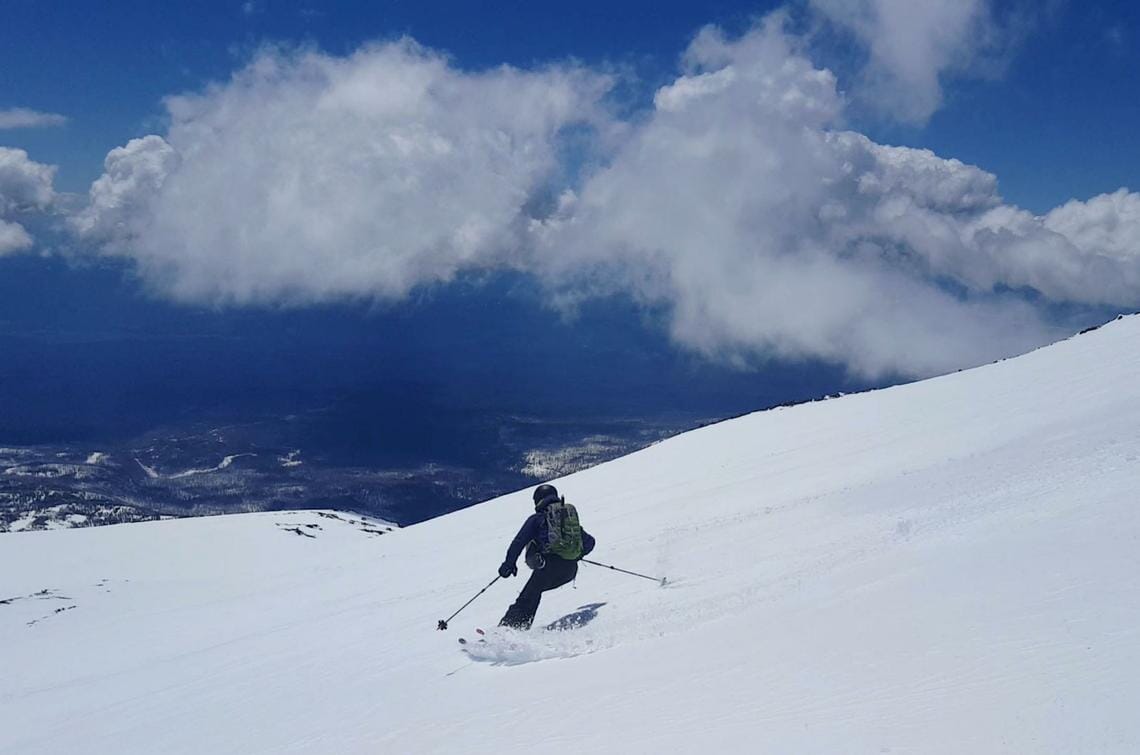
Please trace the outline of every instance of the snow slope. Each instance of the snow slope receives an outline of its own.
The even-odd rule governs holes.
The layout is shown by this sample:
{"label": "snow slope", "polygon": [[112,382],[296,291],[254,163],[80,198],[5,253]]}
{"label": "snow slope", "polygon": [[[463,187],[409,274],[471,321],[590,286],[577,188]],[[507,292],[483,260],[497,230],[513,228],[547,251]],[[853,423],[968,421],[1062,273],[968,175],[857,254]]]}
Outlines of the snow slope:
{"label": "snow slope", "polygon": [[592,604],[597,615],[586,627],[566,632],[533,632],[511,646],[480,648],[496,662],[474,661],[460,651],[456,637],[495,623],[523,582],[499,582],[440,633],[434,626],[492,578],[508,541],[530,509],[528,490],[382,536],[311,511],[157,522],[94,529],[0,535],[0,598],[20,597],[0,606],[0,752],[206,753],[215,752],[433,753],[437,752],[1134,753],[1140,750],[1140,320],[1134,316],[1020,358],[912,385],[752,415],[689,433],[558,482],[600,544],[594,558],[671,579],[666,587],[583,564],[577,584],[547,595],[538,618],[550,622]]}

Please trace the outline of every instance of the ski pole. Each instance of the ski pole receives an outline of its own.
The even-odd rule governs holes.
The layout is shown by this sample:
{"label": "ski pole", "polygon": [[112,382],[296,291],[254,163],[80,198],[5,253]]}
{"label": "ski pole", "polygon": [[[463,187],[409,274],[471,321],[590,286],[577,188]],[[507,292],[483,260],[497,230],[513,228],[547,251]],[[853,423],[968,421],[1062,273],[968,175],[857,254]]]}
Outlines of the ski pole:
{"label": "ski pole", "polygon": [[660,578],[652,577],[623,569],[613,566],[589,560],[584,558],[580,560],[586,563],[606,568],[631,575],[657,582],[663,586],[665,585],[667,581],[665,577]]}
{"label": "ski pole", "polygon": [[439,620],[437,626],[437,630],[448,630],[448,622],[451,620],[463,610],[501,578],[500,576],[496,576],[492,581],[469,600],[448,618]]}

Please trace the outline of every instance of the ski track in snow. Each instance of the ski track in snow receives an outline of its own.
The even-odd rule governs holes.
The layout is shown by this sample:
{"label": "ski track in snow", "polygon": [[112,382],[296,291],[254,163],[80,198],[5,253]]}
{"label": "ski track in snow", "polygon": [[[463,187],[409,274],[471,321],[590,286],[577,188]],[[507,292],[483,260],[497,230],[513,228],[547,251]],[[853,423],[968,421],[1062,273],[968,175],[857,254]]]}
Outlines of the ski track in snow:
{"label": "ski track in snow", "polygon": [[[487,642],[456,643],[476,626],[492,627],[523,585],[523,577],[498,582],[439,633],[433,627],[485,585],[530,506],[528,490],[405,529],[331,512],[277,512],[1,536],[0,601],[0,752],[200,753],[204,752],[533,753],[537,731],[545,748],[600,752],[947,753],[1140,753],[1140,595],[1140,316],[1022,357],[908,386],[760,413],[694,431],[556,482],[600,544],[591,559],[670,579],[664,586],[583,563],[575,584],[545,595],[537,621],[582,624],[566,631],[488,629]],[[68,600],[31,599],[45,589]]]}
{"label": "ski track in snow", "polygon": [[241,453],[239,454],[229,455],[225,456],[221,462],[213,467],[187,470],[169,475],[169,479],[179,479],[197,475],[206,474],[211,472],[220,471],[230,467],[237,458],[257,456],[253,453]]}
{"label": "ski track in snow", "polygon": [[471,660],[509,666],[561,658],[569,658],[603,649],[608,645],[586,629],[553,631],[533,630],[529,632],[512,632],[504,630],[489,630],[485,641],[473,636],[461,649]]}
{"label": "ski track in snow", "polygon": [[135,461],[144,471],[149,478],[175,480],[216,472],[229,468],[236,459],[244,457],[256,457],[255,453],[248,452],[225,456],[218,464],[212,467],[191,469],[167,475],[163,475],[154,468],[145,464],[136,457]]}

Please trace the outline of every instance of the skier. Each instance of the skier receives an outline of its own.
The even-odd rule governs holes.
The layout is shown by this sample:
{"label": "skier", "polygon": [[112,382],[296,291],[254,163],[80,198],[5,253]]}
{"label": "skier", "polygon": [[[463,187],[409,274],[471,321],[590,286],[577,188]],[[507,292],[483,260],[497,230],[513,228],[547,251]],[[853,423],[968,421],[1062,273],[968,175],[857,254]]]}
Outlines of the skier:
{"label": "skier", "polygon": [[534,492],[535,513],[528,517],[508,548],[505,560],[498,570],[499,575],[504,578],[517,575],[517,560],[521,552],[526,549],[525,563],[534,571],[516,600],[508,609],[498,625],[524,630],[529,628],[534,620],[543,592],[557,588],[575,579],[578,568],[578,560],[591,552],[596,540],[580,526],[576,509],[562,498],[552,484],[542,484]]}

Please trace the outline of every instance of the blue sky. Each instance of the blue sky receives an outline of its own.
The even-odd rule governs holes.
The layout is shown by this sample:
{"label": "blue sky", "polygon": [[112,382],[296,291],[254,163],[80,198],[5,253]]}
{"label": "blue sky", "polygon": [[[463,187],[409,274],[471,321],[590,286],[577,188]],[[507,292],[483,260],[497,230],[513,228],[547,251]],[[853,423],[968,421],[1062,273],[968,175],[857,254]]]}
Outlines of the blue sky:
{"label": "blue sky", "polygon": [[555,4],[442,2],[436,3],[386,2],[309,3],[292,1],[173,3],[115,2],[100,4],[18,1],[8,4],[0,37],[4,70],[0,93],[3,102],[69,115],[72,124],[64,130],[8,133],[4,142],[43,153],[41,159],[62,165],[61,185],[80,192],[100,174],[103,155],[129,138],[151,132],[162,115],[160,98],[227,77],[266,42],[314,44],[332,53],[345,54],[367,42],[404,35],[452,54],[461,66],[479,68],[508,63],[520,66],[569,57],[637,65],[655,76],[672,69],[677,55],[700,26],[718,19],[740,24],[773,4],[708,3],[692,4],[647,2]]}
{"label": "blue sky", "polygon": [[[1140,12],[1134,4],[976,0],[795,0],[789,3],[580,2],[575,4],[354,2],[69,3],[9,0],[0,15],[0,173],[0,333],[14,357],[0,374],[8,399],[26,407],[18,431],[35,438],[34,406],[84,406],[84,381],[63,379],[28,393],[28,377],[49,352],[55,373],[97,371],[103,421],[129,402],[133,374],[158,397],[170,376],[146,345],[160,339],[170,364],[198,364],[180,384],[185,395],[251,397],[266,380],[299,403],[320,401],[332,385],[355,392],[391,379],[429,378],[478,402],[502,400],[504,386],[530,406],[659,412],[680,406],[698,416],[730,413],[786,399],[946,372],[1033,348],[1140,303],[1140,83]],[[538,355],[576,365],[558,381],[527,370]],[[328,366],[277,379],[281,365],[318,354]],[[89,345],[110,339],[120,344],[109,361]],[[205,366],[229,360],[238,383]]]}
{"label": "blue sky", "polygon": [[[266,41],[314,44],[332,53],[345,54],[366,42],[406,34],[453,55],[459,66],[479,68],[506,63],[520,66],[571,57],[634,67],[652,86],[672,73],[680,53],[699,27],[712,22],[738,29],[781,3],[733,2],[580,2],[576,3],[362,2],[317,3],[277,0],[159,4],[118,0],[100,4],[12,0],[5,5],[0,33],[0,107],[24,107],[66,115],[70,122],[62,128],[0,131],[0,144],[25,148],[38,160],[59,165],[58,189],[82,193],[101,171],[102,157],[113,147],[157,129],[163,118],[161,98],[226,78]],[[1082,198],[1137,184],[1140,156],[1133,133],[1140,118],[1140,8],[1130,2],[1050,3],[1051,11],[1037,14],[1000,75],[957,79],[949,89],[946,104],[925,127],[897,127],[870,119],[858,125],[884,142],[918,146],[983,167],[999,176],[1002,194],[1010,201],[1041,213],[1070,198]]]}

